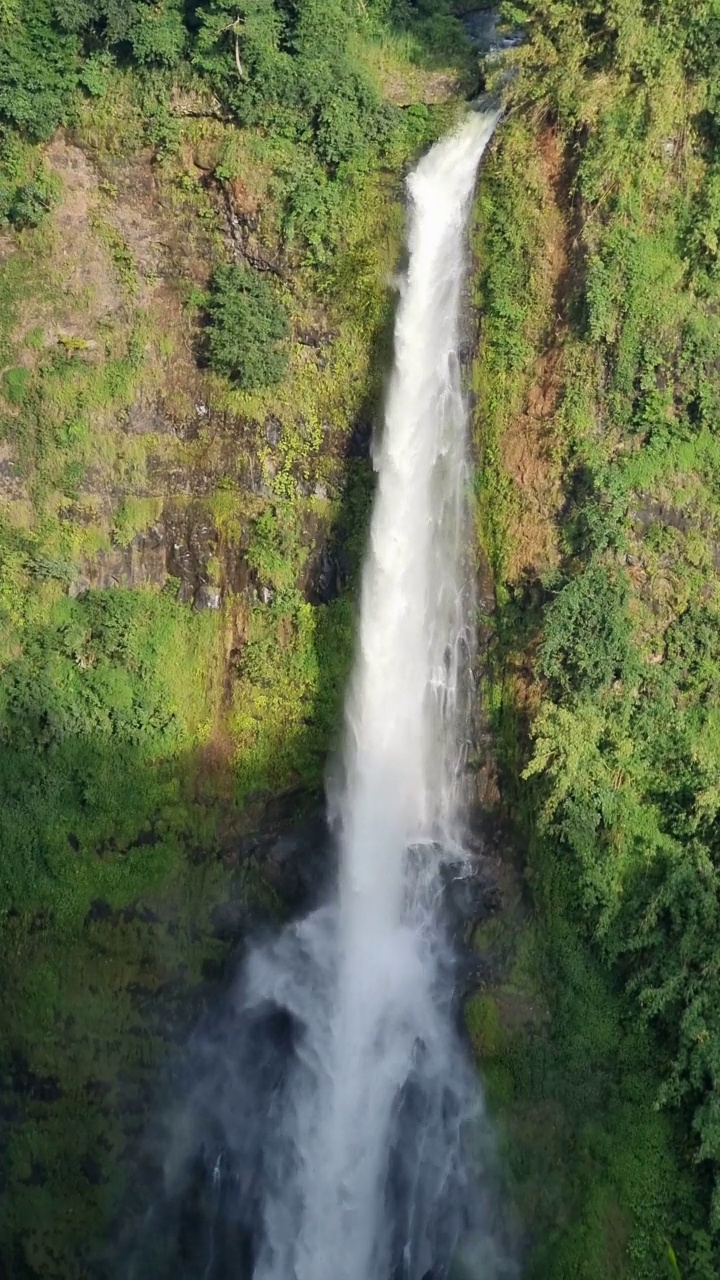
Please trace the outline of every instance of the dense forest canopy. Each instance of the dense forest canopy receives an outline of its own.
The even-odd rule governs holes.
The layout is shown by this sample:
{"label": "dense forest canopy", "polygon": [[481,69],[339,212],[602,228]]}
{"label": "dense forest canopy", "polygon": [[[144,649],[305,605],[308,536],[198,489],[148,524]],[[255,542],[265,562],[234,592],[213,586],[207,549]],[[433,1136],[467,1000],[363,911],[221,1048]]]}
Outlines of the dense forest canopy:
{"label": "dense forest canopy", "polygon": [[[106,92],[113,68],[135,68],[143,87],[145,113],[156,140],[171,146],[177,135],[169,100],[172,85],[198,79],[239,125],[257,127],[297,150],[285,172],[284,230],[287,238],[303,244],[312,259],[323,261],[340,233],[345,197],[356,189],[372,163],[401,154],[408,138],[422,138],[425,121],[422,109],[403,112],[383,98],[369,51],[390,32],[411,34],[419,57],[426,61],[469,60],[462,28],[443,0],[413,6],[405,0],[373,0],[348,6],[337,0],[303,0],[289,5],[278,0],[216,0],[189,4],[174,0],[108,0],[108,4],[82,0],[59,4],[51,0],[34,0],[30,5],[7,4],[0,18],[0,120],[6,164],[12,173],[15,135],[31,143],[48,139],[59,125],[71,121],[79,93],[100,100]],[[12,219],[22,222],[23,195],[10,190],[4,204]]]}
{"label": "dense forest canopy", "polygon": [[216,0],[189,4],[174,0],[69,1],[37,0],[20,8],[10,1],[0,16],[2,35],[0,50],[3,89],[2,118],[31,138],[46,138],[67,118],[75,88],[98,92],[109,60],[157,71],[193,67],[203,74],[243,124],[268,123],[301,140],[312,135],[319,156],[332,166],[353,159],[389,128],[388,113],[355,54],[359,37],[378,35],[389,23],[419,29],[436,51],[446,56],[461,40],[459,25],[440,4],[433,2],[416,8],[403,2],[391,4],[378,0],[350,7],[335,0],[302,0],[288,5],[280,0]]}

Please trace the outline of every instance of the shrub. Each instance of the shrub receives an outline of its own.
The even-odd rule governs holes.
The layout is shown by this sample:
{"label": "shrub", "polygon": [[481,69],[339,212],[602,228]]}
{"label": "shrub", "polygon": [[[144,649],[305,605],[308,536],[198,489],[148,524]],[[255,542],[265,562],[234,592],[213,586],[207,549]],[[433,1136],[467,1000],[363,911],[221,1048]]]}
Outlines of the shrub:
{"label": "shrub", "polygon": [[33,228],[39,226],[57,200],[57,187],[48,176],[40,173],[32,180],[16,188],[12,194],[7,213],[7,220],[17,229]]}
{"label": "shrub", "polygon": [[27,368],[20,366],[7,369],[2,376],[2,388],[5,398],[13,405],[17,407],[23,404],[28,390],[31,376]]}
{"label": "shrub", "polygon": [[595,692],[628,669],[631,660],[630,623],[627,614],[628,586],[624,579],[613,576],[605,566],[592,564],[583,574],[566,585],[546,612],[545,637],[541,653],[541,667],[543,674],[565,693]]}
{"label": "shrub", "polygon": [[268,282],[256,272],[246,268],[225,265],[217,269],[212,280],[208,308],[209,321],[208,354],[211,368],[226,375],[246,391],[280,383],[283,377],[288,357],[285,343],[289,330],[286,314]]}

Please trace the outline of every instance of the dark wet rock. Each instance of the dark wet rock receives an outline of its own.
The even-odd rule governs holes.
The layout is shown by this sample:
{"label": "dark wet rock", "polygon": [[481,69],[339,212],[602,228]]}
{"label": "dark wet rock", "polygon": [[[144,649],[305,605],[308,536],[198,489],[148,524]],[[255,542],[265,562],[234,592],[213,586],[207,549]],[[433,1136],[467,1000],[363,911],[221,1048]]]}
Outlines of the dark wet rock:
{"label": "dark wet rock", "polygon": [[32,935],[44,933],[50,923],[51,917],[49,912],[41,909],[33,914],[28,926],[28,932]]}
{"label": "dark wet rock", "polygon": [[225,960],[220,958],[208,958],[202,962],[201,969],[202,980],[213,987],[222,981],[227,971],[227,966]]}
{"label": "dark wet rock", "polygon": [[[643,536],[655,525],[674,529],[683,534],[696,530],[706,535],[714,567],[720,569],[720,541],[716,537],[708,536],[716,532],[716,522],[712,514],[682,510],[671,503],[653,499],[648,495],[641,494],[642,504],[629,513],[638,535]],[[626,563],[635,568],[641,564],[641,557],[629,553],[626,557]],[[673,557],[665,557],[665,563],[670,564]]]}
{"label": "dark wet rock", "polygon": [[315,801],[309,801],[307,793],[300,788],[284,791],[271,797],[265,802],[258,828],[259,832],[272,832],[282,828],[291,828],[308,820],[319,820],[321,812]]}
{"label": "dark wet rock", "polygon": [[444,894],[444,904],[452,929],[461,928],[468,923],[479,923],[491,916],[501,906],[501,892],[497,871],[492,861],[481,855],[476,855],[469,864],[445,864],[442,875]]}
{"label": "dark wet rock", "polygon": [[211,610],[215,611],[220,609],[221,605],[221,591],[219,587],[206,583],[201,583],[196,591],[193,606],[196,611]]}
{"label": "dark wet rock", "polygon": [[143,848],[151,848],[156,846],[161,843],[163,838],[160,834],[154,827],[151,826],[140,831],[130,845],[128,849]]}
{"label": "dark wet rock", "polygon": [[36,1102],[51,1103],[57,1101],[62,1095],[62,1091],[59,1081],[55,1077],[38,1075],[30,1068],[24,1056],[20,1054],[16,1054],[13,1059],[10,1072],[12,1087],[15,1093],[26,1097]]}
{"label": "dark wet rock", "polygon": [[[13,1124],[22,1118],[22,1108],[18,1105],[17,1101],[7,1094],[0,1093],[0,1123],[7,1124]],[[2,1164],[0,1161],[0,1177],[2,1173]]]}
{"label": "dark wet rock", "polygon": [[456,1000],[461,1003],[481,988],[492,986],[501,979],[505,971],[505,962],[503,957],[488,951],[481,952],[466,948],[459,953],[455,970]]}
{"label": "dark wet rock", "polygon": [[72,598],[82,595],[89,589],[105,589],[117,586],[133,588],[150,585],[163,586],[168,573],[165,535],[162,526],[158,525],[136,535],[128,547],[115,547],[95,555],[91,561],[86,563],[82,572],[69,584],[68,593]]}
{"label": "dark wet rock", "polygon": [[[113,909],[109,903],[102,899],[94,899],[85,918],[85,924],[94,923],[102,923],[116,925],[138,922],[144,924],[155,924],[160,923],[160,917],[153,909],[146,905],[142,906],[131,904],[121,909]],[[137,847],[142,842],[138,841],[136,845],[130,846],[132,848]],[[156,840],[144,843],[155,844]]]}
{"label": "dark wet rock", "polygon": [[81,1163],[80,1167],[80,1171],[83,1177],[88,1181],[91,1186],[98,1186],[109,1181],[108,1177],[103,1172],[101,1165],[91,1157],[87,1156]]}
{"label": "dark wet rock", "polygon": [[333,601],[347,586],[350,571],[347,554],[341,545],[326,545],[322,545],[311,561],[308,569],[305,588],[305,597],[309,603],[316,605],[327,604]]}
{"label": "dark wet rock", "polygon": [[153,827],[148,827],[138,833],[133,841],[127,846],[118,842],[116,837],[112,836],[105,840],[97,843],[94,849],[95,856],[101,859],[114,857],[120,854],[126,855],[130,851],[137,849],[152,849],[162,842],[162,835]]}
{"label": "dark wet rock", "polygon": [[316,350],[330,346],[334,339],[335,335],[331,332],[319,329],[318,327],[301,330],[297,339],[301,344]]}
{"label": "dark wet rock", "polygon": [[261,864],[264,876],[286,904],[292,908],[298,909],[320,896],[328,880],[329,864],[328,834],[323,820],[273,840],[263,852]]}
{"label": "dark wet rock", "polygon": [[270,446],[275,447],[279,445],[282,435],[282,423],[276,418],[271,416],[266,420],[264,432],[266,441]]}
{"label": "dark wet rock", "polygon": [[221,942],[235,946],[243,939],[247,931],[258,924],[258,914],[256,909],[250,910],[242,901],[234,900],[218,904],[212,909],[211,916],[214,936]]}
{"label": "dark wet rock", "polygon": [[462,22],[471,41],[481,53],[486,54],[514,47],[522,42],[522,33],[518,31],[500,33],[498,29],[500,18],[497,8],[483,8],[463,15]]}
{"label": "dark wet rock", "polygon": [[[692,528],[698,527],[697,517],[674,506],[670,503],[648,499],[643,504],[632,510],[629,514],[636,527],[643,531],[656,524],[674,528],[682,532],[686,532]],[[713,522],[706,517],[706,525]]]}
{"label": "dark wet rock", "polygon": [[123,425],[127,433],[139,435],[152,434],[157,435],[171,433],[173,429],[173,425],[164,411],[162,404],[158,401],[150,401],[140,400],[131,405],[127,411]]}
{"label": "dark wet rock", "polygon": [[155,924],[160,922],[160,918],[158,914],[148,906],[144,906],[138,907],[134,905],[128,905],[115,917],[125,923],[132,923],[136,921],[146,924]]}
{"label": "dark wet rock", "polygon": [[0,495],[4,501],[20,500],[25,494],[25,484],[19,468],[14,460],[10,457],[0,455]]}
{"label": "dark wet rock", "polygon": [[167,572],[180,579],[182,585],[190,594],[190,599],[194,598],[195,592],[206,576],[206,567],[209,560],[217,553],[218,535],[213,522],[204,506],[198,503],[193,503],[186,507],[169,508],[165,516],[165,532],[167,563]]}
{"label": "dark wet rock", "polygon": [[95,1078],[91,1078],[86,1082],[84,1087],[87,1095],[93,1098],[102,1098],[106,1096],[111,1092],[112,1088],[110,1083]]}
{"label": "dark wet rock", "polygon": [[47,1181],[47,1173],[45,1168],[40,1161],[34,1160],[32,1163],[30,1172],[27,1178],[23,1180],[25,1185],[33,1187],[40,1187],[45,1185]]}
{"label": "dark wet rock", "polygon": [[[243,838],[233,851],[232,857],[239,865],[252,860],[262,879],[277,895],[284,908],[292,914],[305,910],[319,901],[331,883],[335,864],[334,849],[323,812],[316,812],[298,819],[290,825],[254,833]],[[238,905],[233,912],[227,908],[215,920],[216,930],[220,921],[226,930],[243,931],[243,908]],[[257,904],[252,909],[252,920],[257,919]]]}
{"label": "dark wet rock", "polygon": [[370,457],[373,430],[372,422],[366,419],[358,419],[353,425],[348,441],[347,451],[350,458],[366,458]]}
{"label": "dark wet rock", "polygon": [[85,918],[85,924],[97,921],[108,921],[112,919],[114,915],[113,909],[107,901],[98,898],[93,901]]}
{"label": "dark wet rock", "polygon": [[497,10],[489,8],[481,9],[465,14],[462,18],[463,25],[472,43],[479,49],[484,52],[490,51],[497,43],[497,28],[499,17]]}
{"label": "dark wet rock", "polygon": [[159,519],[149,528],[137,533],[127,547],[114,547],[95,555],[69,585],[68,592],[71,597],[80,596],[90,589],[104,589],[116,586],[131,588],[150,585],[163,588],[169,576],[179,581],[178,596],[181,601],[200,609],[221,607],[222,587],[208,581],[210,575],[208,567],[211,560],[219,562],[221,582],[224,588],[238,595],[247,590],[249,583],[249,571],[242,546],[234,538],[231,544],[223,542],[205,502],[198,500],[187,502],[173,500],[167,502]]}

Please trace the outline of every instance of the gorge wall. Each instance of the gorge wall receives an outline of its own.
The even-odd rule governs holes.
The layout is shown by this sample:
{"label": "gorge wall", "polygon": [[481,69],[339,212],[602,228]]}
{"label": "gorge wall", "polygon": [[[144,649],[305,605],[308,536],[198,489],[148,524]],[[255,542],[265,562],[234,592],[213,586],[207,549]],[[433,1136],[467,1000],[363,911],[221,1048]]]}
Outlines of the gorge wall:
{"label": "gorge wall", "polygon": [[[372,491],[370,442],[387,363],[402,231],[402,171],[452,121],[461,96],[496,78],[510,108],[482,174],[472,238],[475,267],[465,361],[475,416],[477,551],[482,640],[476,752],[478,841],[488,859],[487,897],[499,908],[465,931],[476,958],[468,967],[467,1029],[486,1082],[532,1277],[678,1276],[708,1280],[717,1274],[718,323],[717,323],[717,19],[711,5],[621,2],[610,13],[568,0],[505,6],[508,21],[525,24],[526,39],[504,65],[479,70],[446,6],[359,5],[357,29],[310,2],[266,83],[302,60],[302,85],[310,85],[313,42],[335,22],[379,102],[369,151],[337,107],[332,129],[305,88],[285,114],[248,104],[269,46],[251,25],[240,50],[253,75],[239,77],[234,6],[194,5],[195,23],[186,36],[175,23],[179,6],[144,6],[155,10],[154,54],[113,36],[105,5],[90,6],[79,35],[59,28],[51,4],[11,27],[0,5],[0,62],[14,98],[2,97],[0,658],[4,1215],[0,1248],[6,1274],[25,1279],[101,1275],[100,1242],[117,1228],[152,1099],[178,1069],[187,1036],[249,933],[269,926],[303,903],[321,869],[315,816],[352,650],[354,585]],[[246,387],[211,367],[213,282],[219,266],[253,272],[267,283],[289,324],[278,384]],[[54,80],[35,95],[40,120],[22,98],[19,65],[51,48]],[[70,40],[83,40],[80,83]]]}

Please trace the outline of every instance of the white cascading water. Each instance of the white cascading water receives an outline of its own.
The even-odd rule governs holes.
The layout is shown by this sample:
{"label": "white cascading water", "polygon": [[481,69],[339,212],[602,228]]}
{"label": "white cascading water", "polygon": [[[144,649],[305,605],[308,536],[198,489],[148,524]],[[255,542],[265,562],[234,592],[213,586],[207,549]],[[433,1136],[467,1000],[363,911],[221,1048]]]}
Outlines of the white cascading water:
{"label": "white cascading water", "polygon": [[[258,1280],[377,1280],[388,1275],[392,1249],[384,1207],[394,1111],[421,1054],[440,1082],[452,1069],[453,1032],[435,1007],[438,944],[431,912],[441,851],[457,850],[462,827],[461,785],[466,722],[463,698],[472,646],[471,595],[463,560],[468,546],[466,414],[458,364],[460,302],[466,254],[466,225],[478,164],[497,122],[498,112],[472,113],[461,128],[428,152],[409,178],[410,212],[408,263],[395,328],[395,359],[376,462],[379,478],[363,580],[357,660],[348,699],[343,788],[335,802],[340,830],[340,877],[338,913],[318,913],[298,927],[322,977],[318,989],[283,996],[304,1026],[303,1069],[291,1095],[290,1136],[279,1171],[268,1205],[266,1244],[257,1271]],[[407,1273],[420,1278],[434,1263],[429,1256]],[[257,994],[267,987],[267,956],[262,956]]]}
{"label": "white cascading water", "polygon": [[[458,352],[467,222],[478,165],[500,113],[472,112],[456,133],[434,146],[409,177],[408,263],[396,321],[394,361],[382,435],[375,454],[379,478],[363,580],[357,657],[347,702],[342,781],[331,807],[341,857],[337,898],[251,953],[235,999],[233,1030],[207,1050],[208,1074],[203,1067],[203,1134],[223,1131],[219,1156],[203,1145],[214,1186],[224,1162],[235,1169],[232,1194],[248,1242],[244,1264],[230,1270],[209,1250],[205,1276],[237,1275],[255,1280],[443,1280],[452,1266],[479,1280],[515,1275],[490,1221],[483,1181],[484,1135],[480,1090],[454,1024],[452,957],[442,921],[443,869],[463,867],[463,786],[473,625],[468,549],[466,411],[461,389]],[[285,1019],[284,1064],[277,1068],[275,1048],[252,1036],[270,1009]]]}

